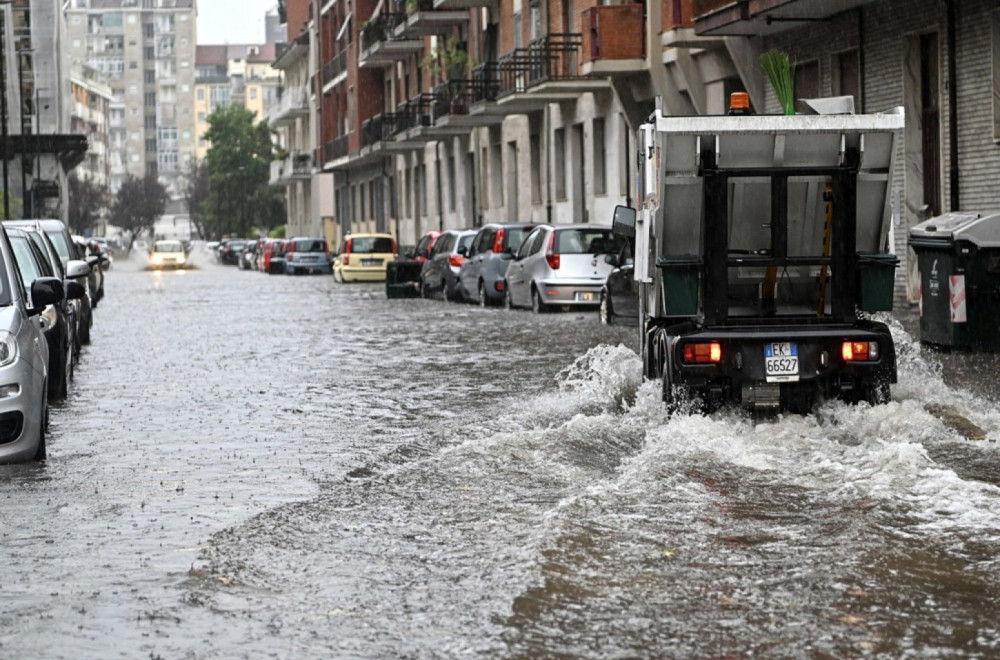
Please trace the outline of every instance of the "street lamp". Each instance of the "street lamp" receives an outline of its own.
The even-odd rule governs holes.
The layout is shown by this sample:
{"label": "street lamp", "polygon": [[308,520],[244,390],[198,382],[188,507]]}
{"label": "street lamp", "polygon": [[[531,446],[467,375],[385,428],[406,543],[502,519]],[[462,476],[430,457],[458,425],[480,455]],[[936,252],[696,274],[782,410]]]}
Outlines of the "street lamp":
{"label": "street lamp", "polygon": [[3,153],[3,163],[2,167],[3,181],[3,203],[4,219],[10,219],[9,204],[9,173],[8,169],[9,147],[8,122],[7,85],[6,75],[7,65],[7,58],[6,37],[8,22],[8,13],[6,7],[11,4],[14,0],[0,0],[0,17],[3,21],[0,25],[0,125],[0,139],[2,139]]}

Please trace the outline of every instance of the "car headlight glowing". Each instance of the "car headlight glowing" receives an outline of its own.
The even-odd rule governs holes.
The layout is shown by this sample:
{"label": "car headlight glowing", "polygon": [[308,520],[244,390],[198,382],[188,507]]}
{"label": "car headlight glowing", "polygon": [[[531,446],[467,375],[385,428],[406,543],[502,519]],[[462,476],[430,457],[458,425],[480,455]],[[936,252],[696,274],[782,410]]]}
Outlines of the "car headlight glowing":
{"label": "car headlight glowing", "polygon": [[154,264],[161,264],[162,262],[162,256],[158,254],[154,254],[153,256],[152,254],[151,262]]}
{"label": "car headlight glowing", "polygon": [[0,334],[0,367],[4,367],[9,365],[16,361],[18,354],[17,344],[13,335],[3,330]]}

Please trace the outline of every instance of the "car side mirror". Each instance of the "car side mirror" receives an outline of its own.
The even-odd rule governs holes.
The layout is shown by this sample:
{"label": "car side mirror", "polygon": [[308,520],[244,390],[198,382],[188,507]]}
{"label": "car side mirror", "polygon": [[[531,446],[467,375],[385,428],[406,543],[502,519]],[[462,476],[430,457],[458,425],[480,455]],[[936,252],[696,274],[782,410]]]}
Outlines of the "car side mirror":
{"label": "car side mirror", "polygon": [[468,256],[468,248],[465,246],[460,246],[457,250],[457,254],[464,257]]}
{"label": "car side mirror", "polygon": [[615,207],[612,222],[612,234],[618,236],[629,239],[634,239],[635,235],[636,215],[636,210],[630,207],[619,205]]}
{"label": "car side mirror", "polygon": [[618,267],[620,265],[619,260],[617,255],[613,254],[606,254],[604,257],[604,262],[614,267]]}
{"label": "car side mirror", "polygon": [[80,260],[71,260],[67,262],[66,269],[66,278],[80,278],[88,276],[91,272],[91,268],[89,264]]}
{"label": "car side mirror", "polygon": [[82,284],[78,281],[70,279],[64,282],[65,299],[70,300],[76,300],[84,298],[86,294],[86,292]]}
{"label": "car side mirror", "polygon": [[48,305],[56,304],[63,300],[65,293],[62,281],[55,277],[40,277],[33,282],[31,286],[31,297],[34,307],[28,310],[29,315],[35,315],[39,313]]}

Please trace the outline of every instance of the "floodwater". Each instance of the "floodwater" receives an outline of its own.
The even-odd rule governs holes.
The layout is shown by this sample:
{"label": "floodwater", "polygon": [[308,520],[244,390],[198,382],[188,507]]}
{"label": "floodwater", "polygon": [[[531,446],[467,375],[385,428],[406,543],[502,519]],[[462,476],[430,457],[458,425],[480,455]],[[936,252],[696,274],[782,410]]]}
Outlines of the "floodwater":
{"label": "floodwater", "polygon": [[[829,402],[812,414],[755,421],[737,412],[666,417],[656,383],[643,384],[632,329],[600,326],[594,312],[538,315],[419,300],[386,300],[381,284],[337,284],[329,277],[271,276],[215,265],[202,253],[199,268],[180,272],[147,272],[138,256],[113,266],[70,398],[52,411],[48,462],[0,468],[0,658],[487,658],[997,657],[1000,653],[1000,407],[991,391],[996,361],[962,358],[965,378],[952,378],[954,359],[923,349],[901,323],[894,323],[901,374],[890,404],[874,408]],[[974,441],[933,411],[945,407],[985,432],[986,440]]]}

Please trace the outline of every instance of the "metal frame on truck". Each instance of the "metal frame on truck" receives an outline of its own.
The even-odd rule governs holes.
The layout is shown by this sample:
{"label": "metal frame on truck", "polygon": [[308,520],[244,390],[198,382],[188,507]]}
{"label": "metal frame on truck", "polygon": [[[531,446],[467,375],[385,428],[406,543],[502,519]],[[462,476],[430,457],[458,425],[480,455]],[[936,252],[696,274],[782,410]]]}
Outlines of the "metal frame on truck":
{"label": "metal frame on truck", "polygon": [[902,111],[875,115],[841,115],[666,117],[657,111],[638,133],[642,209],[616,208],[615,227],[635,242],[635,272],[640,298],[640,345],[647,378],[663,378],[663,399],[673,406],[686,390],[709,409],[733,402],[755,411],[808,410],[819,398],[834,397],[878,403],[888,400],[890,384],[896,381],[895,350],[888,327],[863,313],[891,310],[895,259],[888,238],[891,222],[888,188],[894,161],[896,136],[903,126]]}

